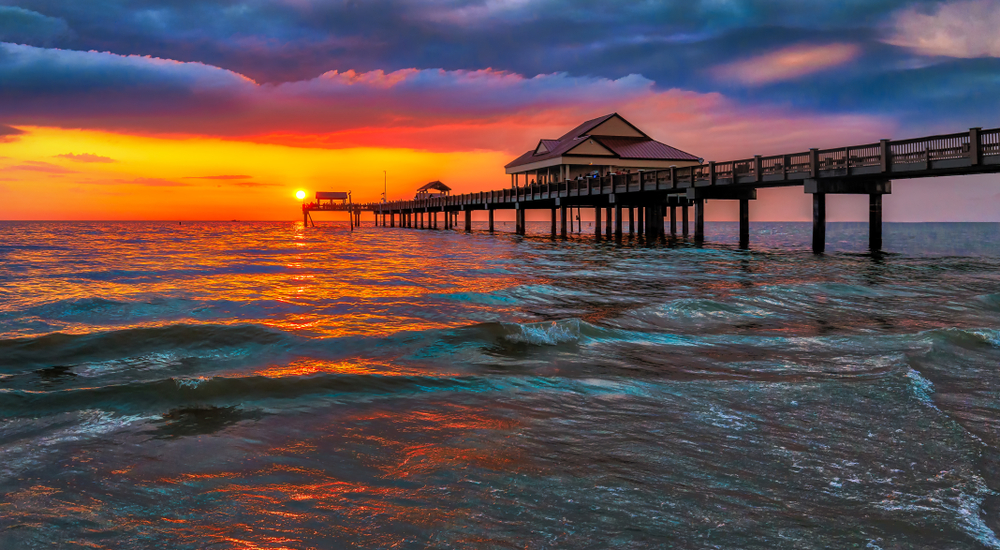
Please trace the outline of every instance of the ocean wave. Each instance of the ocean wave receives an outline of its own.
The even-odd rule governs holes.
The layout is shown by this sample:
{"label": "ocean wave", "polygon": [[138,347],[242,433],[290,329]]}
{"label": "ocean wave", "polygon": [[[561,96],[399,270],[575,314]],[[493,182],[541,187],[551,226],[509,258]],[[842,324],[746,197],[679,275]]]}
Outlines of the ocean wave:
{"label": "ocean wave", "polygon": [[416,393],[449,390],[485,390],[490,384],[485,378],[473,376],[393,376],[389,375],[320,373],[306,376],[268,377],[264,376],[172,378],[95,387],[87,387],[46,391],[30,390],[6,390],[0,393],[0,415],[9,418],[44,415],[86,409],[114,410],[119,413],[144,413],[186,406],[227,406],[241,404],[245,402],[275,399],[293,399],[319,395],[330,397],[344,395],[373,397],[380,395]]}
{"label": "ocean wave", "polygon": [[15,369],[45,367],[55,364],[75,364],[142,355],[160,351],[199,350],[249,346],[277,346],[290,344],[292,337],[280,331],[255,325],[211,325],[176,324],[158,327],[131,328],[123,330],[85,334],[73,334],[55,333],[35,337],[0,340],[0,368]]}

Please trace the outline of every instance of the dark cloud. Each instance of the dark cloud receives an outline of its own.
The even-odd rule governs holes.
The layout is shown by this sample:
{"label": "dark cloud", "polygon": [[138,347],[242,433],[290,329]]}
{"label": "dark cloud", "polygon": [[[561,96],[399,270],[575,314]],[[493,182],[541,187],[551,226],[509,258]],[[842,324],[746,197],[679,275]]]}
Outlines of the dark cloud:
{"label": "dark cloud", "polygon": [[0,124],[0,143],[4,143],[14,141],[27,132],[13,127]]}
{"label": "dark cloud", "polygon": [[6,6],[0,5],[0,42],[27,43],[38,45],[50,45],[56,42],[71,38],[72,34],[66,22],[59,18],[49,17],[33,11],[14,6]]}
{"label": "dark cloud", "polygon": [[[838,3],[786,0],[613,2],[608,0],[380,0],[323,2],[318,0],[95,0],[81,3],[58,0],[0,0],[0,40],[63,48],[59,50],[0,45],[0,116],[10,122],[133,131],[242,135],[265,132],[325,133],[390,125],[420,125],[431,119],[491,123],[504,114],[533,115],[570,106],[598,111],[632,100],[637,90],[689,90],[701,93],[721,92],[748,107],[762,105],[823,114],[875,114],[929,127],[987,123],[1000,113],[993,98],[1000,96],[996,59],[957,60],[925,55],[900,45],[908,42],[894,25],[901,12],[934,14],[943,3],[933,0],[846,0]],[[748,83],[744,73],[720,70],[781,50],[838,45],[859,52],[821,71],[805,71],[777,80]],[[502,85],[486,76],[463,77],[486,68],[531,77],[516,85]],[[372,76],[376,70],[390,74],[411,69],[442,68],[406,75],[402,85],[388,85]],[[354,81],[342,77],[349,70],[368,77]],[[335,78],[319,77],[337,70]]]}
{"label": "dark cloud", "polygon": [[54,155],[57,157],[84,163],[113,163],[118,161],[109,157],[86,153],[80,154],[67,153],[65,154]]}

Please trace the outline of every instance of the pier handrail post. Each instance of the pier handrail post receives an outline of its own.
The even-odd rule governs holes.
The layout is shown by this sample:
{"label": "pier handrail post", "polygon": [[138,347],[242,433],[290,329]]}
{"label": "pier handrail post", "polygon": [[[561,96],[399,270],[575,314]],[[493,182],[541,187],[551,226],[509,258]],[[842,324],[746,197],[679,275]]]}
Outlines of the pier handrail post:
{"label": "pier handrail post", "polygon": [[970,145],[969,156],[971,165],[975,166],[981,164],[981,138],[980,136],[981,128],[977,127],[969,129]]}
{"label": "pier handrail post", "polygon": [[892,171],[892,164],[890,140],[886,139],[882,139],[880,142],[880,167],[882,173],[888,173]]}
{"label": "pier handrail post", "polygon": [[753,159],[753,167],[755,178],[755,182],[762,182],[762,166],[761,155],[755,155]]}
{"label": "pier handrail post", "polygon": [[716,185],[716,165],[715,161],[709,161],[709,185]]}
{"label": "pier handrail post", "polygon": [[810,176],[817,179],[819,170],[818,149],[816,148],[811,148],[809,152]]}

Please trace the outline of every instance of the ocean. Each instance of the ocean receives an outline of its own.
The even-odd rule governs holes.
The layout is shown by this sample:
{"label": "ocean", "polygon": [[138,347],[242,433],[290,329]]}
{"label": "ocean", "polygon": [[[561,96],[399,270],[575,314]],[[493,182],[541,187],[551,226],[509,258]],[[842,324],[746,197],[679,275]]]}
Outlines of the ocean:
{"label": "ocean", "polygon": [[703,246],[685,239],[597,241],[589,234],[556,241],[546,236],[548,223],[529,224],[528,237],[502,232],[425,231],[326,223],[304,230],[299,223],[98,223],[2,222],[0,226],[0,548],[304,549],[309,548],[864,548],[1000,548],[1000,224],[885,224],[884,254],[867,253],[867,224],[830,223],[826,255],[810,253],[811,223],[753,223],[750,251],[737,249],[737,224],[708,223]]}

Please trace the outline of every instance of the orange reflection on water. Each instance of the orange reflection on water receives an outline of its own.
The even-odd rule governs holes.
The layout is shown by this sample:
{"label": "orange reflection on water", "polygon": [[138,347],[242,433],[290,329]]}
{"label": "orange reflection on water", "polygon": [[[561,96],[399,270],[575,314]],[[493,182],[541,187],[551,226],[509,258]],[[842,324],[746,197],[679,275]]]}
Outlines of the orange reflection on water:
{"label": "orange reflection on water", "polygon": [[322,373],[330,373],[356,375],[404,376],[427,375],[426,371],[359,359],[351,361],[326,361],[310,359],[302,359],[283,365],[272,365],[254,371],[252,375],[279,378],[306,376]]}

